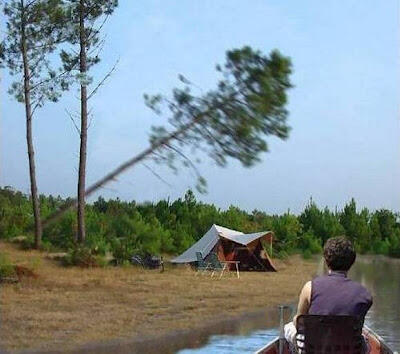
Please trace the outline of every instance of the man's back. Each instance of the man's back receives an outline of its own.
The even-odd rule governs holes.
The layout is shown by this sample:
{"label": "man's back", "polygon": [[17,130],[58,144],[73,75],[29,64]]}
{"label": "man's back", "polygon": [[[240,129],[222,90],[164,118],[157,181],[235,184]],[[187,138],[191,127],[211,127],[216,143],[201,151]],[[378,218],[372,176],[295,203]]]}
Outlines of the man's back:
{"label": "man's back", "polygon": [[331,272],[329,275],[318,277],[312,281],[311,292],[311,303],[308,313],[316,315],[347,315],[358,316],[363,319],[372,304],[372,296],[362,285],[347,278],[345,274],[340,272]]}

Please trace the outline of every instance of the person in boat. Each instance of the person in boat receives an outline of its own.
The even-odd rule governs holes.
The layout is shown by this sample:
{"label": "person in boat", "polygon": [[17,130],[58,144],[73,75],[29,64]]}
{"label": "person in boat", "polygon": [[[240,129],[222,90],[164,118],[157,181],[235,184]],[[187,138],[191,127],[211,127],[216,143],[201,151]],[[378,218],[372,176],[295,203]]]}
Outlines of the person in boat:
{"label": "person in boat", "polygon": [[323,254],[328,270],[328,275],[319,276],[305,284],[301,291],[299,298],[297,313],[294,317],[293,321],[285,326],[285,337],[289,342],[294,343],[296,334],[296,321],[297,317],[304,314],[319,315],[345,315],[358,316],[363,323],[366,315],[372,304],[372,297],[369,291],[360,284],[348,278],[347,273],[353,264],[356,258],[356,253],[351,241],[342,236],[327,239],[324,247]]}

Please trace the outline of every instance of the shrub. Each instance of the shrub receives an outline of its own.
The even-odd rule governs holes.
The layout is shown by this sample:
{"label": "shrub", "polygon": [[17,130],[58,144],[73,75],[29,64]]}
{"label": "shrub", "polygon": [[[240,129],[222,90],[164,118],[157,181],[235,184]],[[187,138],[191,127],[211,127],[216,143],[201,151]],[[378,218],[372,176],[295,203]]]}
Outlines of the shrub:
{"label": "shrub", "polygon": [[312,255],[312,252],[308,249],[307,249],[303,251],[302,254],[303,258],[306,259],[311,259]]}
{"label": "shrub", "polygon": [[139,253],[135,243],[130,237],[123,237],[125,238],[121,238],[113,239],[111,245],[111,251],[113,255],[116,264],[119,265],[124,264],[124,262],[129,262],[133,254]]}
{"label": "shrub", "polygon": [[314,233],[312,229],[309,229],[309,230],[299,237],[299,239],[298,244],[304,255],[304,252],[309,251],[310,254],[314,254],[322,252],[322,248],[320,239],[316,238]]}
{"label": "shrub", "polygon": [[66,266],[77,266],[86,268],[90,267],[103,266],[103,264],[100,257],[96,256],[90,248],[86,246],[75,245],[69,249],[67,255],[63,259],[63,264]]}
{"label": "shrub", "polygon": [[63,249],[68,249],[74,241],[74,236],[76,233],[76,216],[74,211],[69,211],[59,220],[47,226],[43,231],[43,241],[48,241],[54,246]]}
{"label": "shrub", "polygon": [[28,236],[24,238],[19,242],[21,249],[26,250],[28,250],[34,248],[34,237],[31,235]]}
{"label": "shrub", "polygon": [[390,247],[390,243],[389,240],[377,240],[373,242],[373,252],[376,254],[388,255]]}
{"label": "shrub", "polygon": [[88,234],[87,237],[86,242],[87,246],[91,249],[94,254],[105,256],[108,251],[109,251],[111,246],[109,242],[103,235],[97,234]]}
{"label": "shrub", "polygon": [[8,258],[5,254],[0,253],[0,280],[3,278],[11,278],[16,277],[16,274],[15,267]]}
{"label": "shrub", "polygon": [[390,247],[388,251],[388,252],[390,256],[400,258],[400,237],[399,232],[396,232],[391,236],[390,241]]}

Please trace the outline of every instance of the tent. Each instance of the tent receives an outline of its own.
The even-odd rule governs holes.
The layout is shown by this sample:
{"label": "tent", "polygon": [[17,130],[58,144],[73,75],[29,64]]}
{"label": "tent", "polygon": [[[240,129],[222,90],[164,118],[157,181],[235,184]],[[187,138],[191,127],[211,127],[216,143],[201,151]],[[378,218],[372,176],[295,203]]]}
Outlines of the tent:
{"label": "tent", "polygon": [[197,261],[196,252],[200,252],[205,260],[212,252],[216,252],[220,261],[239,261],[239,270],[245,270],[270,271],[277,271],[272,263],[268,255],[264,250],[262,243],[263,240],[272,246],[273,235],[273,231],[266,231],[248,234],[233,230],[220,226],[214,224],[206,233],[202,238],[179,256],[171,260],[172,263],[193,263]]}

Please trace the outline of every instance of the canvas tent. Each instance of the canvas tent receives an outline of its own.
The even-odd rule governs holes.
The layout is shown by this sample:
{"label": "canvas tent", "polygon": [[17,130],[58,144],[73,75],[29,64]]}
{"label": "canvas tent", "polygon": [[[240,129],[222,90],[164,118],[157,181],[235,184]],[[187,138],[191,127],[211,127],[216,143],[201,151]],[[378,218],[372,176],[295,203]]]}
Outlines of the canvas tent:
{"label": "canvas tent", "polygon": [[214,224],[206,233],[202,238],[179,256],[171,260],[172,263],[192,263],[196,262],[196,252],[201,252],[203,258],[207,259],[211,252],[216,252],[220,261],[239,261],[239,270],[276,271],[267,253],[263,250],[262,241],[266,241],[268,245],[272,245],[273,235],[273,231],[266,231],[248,234],[233,230],[220,226]]}

